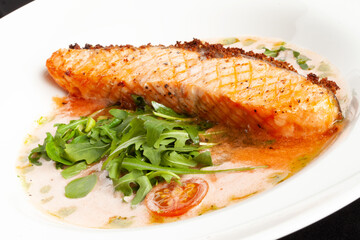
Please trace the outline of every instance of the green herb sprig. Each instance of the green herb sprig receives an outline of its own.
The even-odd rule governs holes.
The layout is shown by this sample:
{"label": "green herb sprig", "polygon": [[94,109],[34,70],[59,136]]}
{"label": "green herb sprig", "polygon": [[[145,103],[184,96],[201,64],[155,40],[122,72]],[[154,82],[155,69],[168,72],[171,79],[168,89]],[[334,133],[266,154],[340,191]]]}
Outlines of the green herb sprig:
{"label": "green herb sprig", "polygon": [[[115,190],[120,191],[126,196],[135,195],[131,203],[135,205],[141,202],[149,191],[159,182],[164,181],[168,182],[179,179],[181,174],[205,174],[230,171],[245,171],[252,170],[259,167],[253,167],[218,170],[206,170],[200,168],[213,165],[210,152],[204,150],[215,143],[209,143],[204,146],[200,143],[199,133],[209,128],[209,124],[197,124],[194,118],[179,114],[159,103],[152,101],[152,107],[147,106],[142,98],[134,97],[134,101],[139,105],[135,112],[118,109],[114,107],[107,111],[109,116],[95,117],[106,111],[102,110],[87,117],[83,117],[77,120],[73,120],[66,124],[56,124],[57,130],[54,136],[48,132],[43,144],[32,150],[28,158],[30,162],[36,165],[41,165],[40,158],[55,161],[58,168],[65,168],[61,173],[63,177],[67,179],[75,176],[93,164],[103,160],[102,169],[108,171],[109,177],[113,182]],[[65,196],[72,198],[78,198],[86,196],[93,188],[96,183],[96,174],[72,180],[65,188]]]}

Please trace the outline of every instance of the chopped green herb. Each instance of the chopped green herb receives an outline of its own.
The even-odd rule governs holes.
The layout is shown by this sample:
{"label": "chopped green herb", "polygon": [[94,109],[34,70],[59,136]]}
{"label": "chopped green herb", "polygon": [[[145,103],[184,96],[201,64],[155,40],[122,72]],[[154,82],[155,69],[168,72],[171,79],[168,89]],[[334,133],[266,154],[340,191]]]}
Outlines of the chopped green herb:
{"label": "chopped green herb", "polygon": [[[299,65],[301,69],[306,70],[310,70],[310,68],[307,63],[307,61],[312,60],[307,57],[301,54],[297,51],[293,50],[289,48],[285,48],[282,44],[278,49],[272,50],[266,49],[268,48],[263,47],[265,50],[264,54],[267,56],[276,58],[279,54],[281,51],[285,51],[288,50],[293,52],[293,55],[296,60],[297,64]],[[276,60],[280,60],[282,59],[278,59]]]}
{"label": "chopped green herb", "polygon": [[300,54],[301,55],[297,55],[296,59],[297,59],[296,61],[301,68],[301,69],[306,70],[309,68],[309,67],[306,62],[309,60],[311,60],[305,56]]}
{"label": "chopped green herb", "polygon": [[296,58],[298,58],[300,54],[300,53],[294,50],[293,51],[293,56]]}
{"label": "chopped green herb", "polygon": [[274,58],[278,56],[281,51],[284,51],[288,49],[283,46],[278,47],[280,48],[274,50],[270,50],[264,47],[265,51],[264,53],[265,55],[270,57],[274,57]]}

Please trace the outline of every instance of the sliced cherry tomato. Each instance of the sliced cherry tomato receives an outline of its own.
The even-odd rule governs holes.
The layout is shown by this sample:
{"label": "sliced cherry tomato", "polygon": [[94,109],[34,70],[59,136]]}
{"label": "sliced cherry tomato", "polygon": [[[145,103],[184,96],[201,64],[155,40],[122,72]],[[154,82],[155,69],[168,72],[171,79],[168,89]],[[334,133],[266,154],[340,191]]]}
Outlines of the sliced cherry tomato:
{"label": "sliced cherry tomato", "polygon": [[200,203],[207,193],[208,189],[208,183],[204,180],[200,178],[193,178],[182,181],[181,184],[173,181],[169,183],[162,183],[153,188],[147,195],[145,202],[148,210],[157,215],[161,216],[170,217],[179,216],[187,212],[192,208],[196,206]]}

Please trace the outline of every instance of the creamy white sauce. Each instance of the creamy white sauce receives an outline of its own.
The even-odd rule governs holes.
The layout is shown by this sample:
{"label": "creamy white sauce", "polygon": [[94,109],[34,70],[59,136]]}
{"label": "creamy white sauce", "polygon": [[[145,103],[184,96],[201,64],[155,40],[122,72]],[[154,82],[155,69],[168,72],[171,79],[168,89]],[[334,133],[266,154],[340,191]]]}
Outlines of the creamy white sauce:
{"label": "creamy white sauce", "polygon": [[[43,166],[31,166],[27,160],[27,156],[31,149],[42,143],[47,131],[53,134],[56,130],[53,126],[57,122],[66,123],[72,118],[61,116],[46,118],[45,123],[41,123],[35,131],[27,138],[22,152],[17,164],[18,171],[30,200],[36,206],[43,211],[69,223],[86,227],[101,228],[138,227],[153,224],[154,220],[143,203],[133,208],[130,203],[132,197],[124,199],[120,192],[115,192],[112,183],[107,177],[107,171],[100,171],[101,163],[91,167],[97,171],[98,180],[96,186],[86,197],[78,199],[71,199],[64,197],[65,185],[80,175],[66,180],[60,174],[61,170],[56,169],[53,161],[41,160]],[[231,204],[234,200],[246,198],[270,188],[288,176],[289,172],[280,169],[268,168],[266,169],[258,169],[250,172],[224,173],[194,176],[206,180],[209,185],[208,193],[199,205],[180,217],[164,219],[164,221],[173,221],[196,216]],[[281,52],[278,58],[285,60],[294,66],[300,74],[306,75],[311,72],[335,81],[341,85],[342,89],[338,94],[343,110],[348,102],[346,95],[346,89],[343,81],[339,74],[338,70],[322,57],[310,51],[286,43],[285,47],[295,50],[311,59],[307,63],[313,70],[302,70],[296,62],[290,51]],[[271,49],[278,48],[281,41],[272,39],[255,37],[238,37],[238,42],[226,46],[233,47],[238,47],[260,53],[264,52],[263,47]],[[226,153],[218,153],[213,156],[214,167],[208,169],[223,169],[248,166],[244,163],[234,163],[224,160]],[[223,39],[210,41],[213,42],[223,42]],[[183,178],[190,178],[192,175],[184,175]]]}
{"label": "creamy white sauce", "polygon": [[[60,175],[61,170],[56,169],[53,161],[41,160],[42,166],[29,166],[29,162],[24,160],[31,149],[42,143],[46,136],[46,132],[55,133],[55,128],[51,127],[56,123],[64,123],[69,122],[72,118],[60,117],[41,125],[32,133],[31,138],[36,140],[31,141],[24,145],[23,154],[25,155],[18,162],[19,174],[23,175],[23,181],[27,183],[26,191],[31,202],[37,207],[43,211],[69,223],[86,227],[102,228],[121,227],[134,227],[147,225],[152,222],[152,218],[143,203],[133,208],[130,203],[132,197],[123,199],[121,192],[115,192],[111,180],[107,178],[107,171],[100,171],[101,164],[94,165],[90,170],[98,170],[98,181],[94,188],[86,197],[78,199],[70,199],[65,197],[65,186],[71,181],[81,176],[81,174],[69,179],[65,179]],[[273,169],[260,169],[251,172],[223,173],[204,175],[183,175],[183,179],[193,177],[202,178],[208,182],[209,188],[208,192],[201,204],[191,210],[182,216],[166,220],[170,221],[193,217],[211,210],[225,207],[236,198],[243,198],[270,188],[276,184],[281,180],[273,176],[281,174],[283,178],[287,176],[286,172]],[[212,167],[206,169],[224,169],[249,166],[244,164],[235,164],[230,162],[226,162],[220,165]],[[118,217],[124,218],[115,224],[109,224],[109,218]],[[215,166],[218,161],[222,162],[221,157],[213,158]]]}

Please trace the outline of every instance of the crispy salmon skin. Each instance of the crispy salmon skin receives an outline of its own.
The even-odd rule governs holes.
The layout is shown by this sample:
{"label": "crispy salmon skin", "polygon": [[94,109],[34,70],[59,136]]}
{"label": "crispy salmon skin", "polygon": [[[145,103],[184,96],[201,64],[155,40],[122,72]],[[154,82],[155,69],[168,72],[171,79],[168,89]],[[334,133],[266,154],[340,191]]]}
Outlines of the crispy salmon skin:
{"label": "crispy salmon skin", "polygon": [[262,54],[256,54],[236,48],[225,48],[219,44],[209,44],[195,39],[191,42],[179,43],[169,47],[147,45],[139,47],[134,47],[130,45],[105,47],[88,45],[83,49],[76,44],[67,49],[60,49],[52,54],[46,63],[49,73],[58,84],[72,95],[88,99],[107,99],[111,102],[119,102],[125,107],[130,107],[134,105],[131,95],[138,95],[143,97],[147,102],[156,101],[174,109],[178,112],[198,116],[203,119],[226,124],[232,127],[264,130],[275,136],[299,137],[323,133],[331,129],[335,122],[342,119],[341,111],[334,93],[338,87],[335,83],[324,79],[320,81],[316,76],[311,74],[306,77],[300,75],[289,64],[277,61]]}

